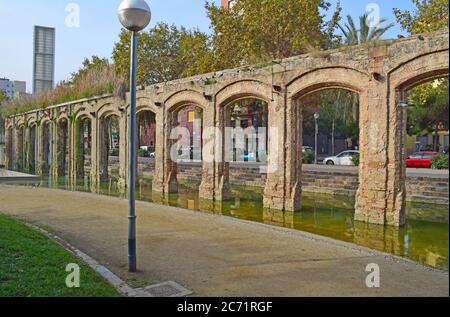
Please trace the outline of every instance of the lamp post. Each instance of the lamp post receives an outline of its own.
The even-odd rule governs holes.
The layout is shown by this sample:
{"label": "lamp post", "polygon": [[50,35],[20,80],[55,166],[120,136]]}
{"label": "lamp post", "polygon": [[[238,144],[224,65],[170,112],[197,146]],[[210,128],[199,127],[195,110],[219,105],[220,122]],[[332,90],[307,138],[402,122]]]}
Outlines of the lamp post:
{"label": "lamp post", "polygon": [[137,60],[137,33],[147,27],[151,19],[151,12],[147,3],[143,0],[123,0],[118,9],[118,16],[122,26],[131,32],[131,50],[130,73],[130,107],[129,140],[128,165],[129,163],[128,180],[129,214],[128,219],[129,225],[128,246],[129,272],[136,272],[137,268],[136,253],[136,223],[135,200],[136,172],[136,82]]}
{"label": "lamp post", "polygon": [[316,166],[318,163],[318,138],[319,130],[318,121],[320,118],[320,114],[316,112],[314,115],[315,123],[315,158],[314,160]]}

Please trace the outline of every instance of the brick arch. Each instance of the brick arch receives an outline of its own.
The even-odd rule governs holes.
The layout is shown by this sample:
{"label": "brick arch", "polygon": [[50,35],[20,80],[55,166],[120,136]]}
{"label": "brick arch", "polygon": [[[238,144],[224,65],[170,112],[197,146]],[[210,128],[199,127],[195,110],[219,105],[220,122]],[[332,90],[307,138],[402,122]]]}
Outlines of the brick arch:
{"label": "brick arch", "polygon": [[5,124],[5,128],[7,129],[10,129],[14,127],[12,120],[7,120]]}
{"label": "brick arch", "polygon": [[43,126],[47,124],[51,124],[52,120],[48,117],[44,117],[46,118],[42,118],[40,123],[42,127]]}
{"label": "brick arch", "polygon": [[61,114],[56,118],[56,122],[57,124],[61,123],[62,120],[67,120],[69,123],[69,118],[66,112],[65,112]]}
{"label": "brick arch", "polygon": [[193,105],[199,107],[203,111],[205,111],[209,103],[206,99],[203,94],[197,91],[193,90],[184,90],[175,93],[168,97],[164,102],[166,111],[169,112],[175,112],[188,105]]}
{"label": "brick arch", "polygon": [[360,94],[366,91],[367,84],[370,80],[370,76],[366,73],[355,69],[343,67],[331,67],[329,68],[323,68],[310,71],[302,74],[290,82],[287,86],[288,97],[297,99],[309,94],[322,90],[328,89],[339,88],[349,90]]}
{"label": "brick arch", "polygon": [[[157,115],[159,114],[160,110],[159,108],[155,106],[153,101],[151,98],[147,97],[143,96],[145,97],[137,97],[136,102],[136,108],[137,114],[138,114],[144,111],[149,111]],[[127,105],[127,109],[129,109],[129,105]]]}
{"label": "brick arch", "polygon": [[107,118],[114,115],[120,118],[122,115],[122,114],[116,106],[112,103],[106,103],[101,106],[100,106],[96,112],[99,119],[102,119]]}
{"label": "brick arch", "polygon": [[441,51],[433,52],[418,56],[397,66],[388,72],[388,74],[390,85],[394,90],[399,90],[406,91],[416,86],[431,80],[449,76],[449,50],[443,50]]}
{"label": "brick arch", "polygon": [[261,81],[253,80],[243,80],[234,82],[223,87],[216,93],[216,104],[220,107],[224,107],[234,101],[247,98],[252,98],[259,99],[268,103],[272,101],[273,97],[273,93],[272,86]]}
{"label": "brick arch", "polygon": [[23,117],[19,117],[15,122],[15,126],[18,128],[22,128],[25,124],[25,119]]}
{"label": "brick arch", "polygon": [[76,116],[76,120],[82,120],[87,119],[92,120],[92,115],[87,111],[84,110],[82,111],[77,112]]}
{"label": "brick arch", "polygon": [[387,178],[393,180],[391,185],[393,194],[393,199],[389,201],[388,209],[395,210],[394,219],[388,219],[388,222],[404,222],[405,214],[404,215],[406,192],[407,191],[405,182],[406,176],[406,146],[407,114],[404,108],[399,106],[406,101],[406,95],[407,91],[419,85],[431,80],[446,77],[448,78],[449,72],[449,50],[441,50],[420,55],[402,63],[391,69],[388,73],[389,100],[388,105],[388,109],[389,121],[393,128],[388,131],[387,158],[387,165],[395,167],[395,170],[400,172],[400,177],[394,177],[393,172],[387,169]]}

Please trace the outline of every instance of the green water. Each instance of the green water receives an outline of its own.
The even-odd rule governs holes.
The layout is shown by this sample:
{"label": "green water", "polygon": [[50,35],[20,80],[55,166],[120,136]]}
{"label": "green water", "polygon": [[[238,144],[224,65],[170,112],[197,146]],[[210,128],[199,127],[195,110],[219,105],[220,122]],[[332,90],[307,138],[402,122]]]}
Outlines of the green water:
{"label": "green water", "polygon": [[[270,211],[263,208],[262,193],[257,190],[235,187],[232,192],[232,200],[225,202],[213,204],[199,200],[198,195],[198,184],[192,183],[179,185],[179,193],[163,199],[152,194],[151,180],[140,180],[137,185],[136,199],[144,201],[154,202],[197,211],[212,213],[308,232],[336,239],[353,243],[373,249],[404,257],[432,267],[448,270],[449,266],[449,224],[448,219],[449,211],[448,206],[409,204],[407,208],[407,225],[400,229],[376,225],[367,224],[354,221],[354,200],[323,195],[304,193],[302,197],[302,212],[288,212]],[[45,178],[38,182],[34,182],[33,185],[44,187],[77,191],[91,192],[87,178],[79,181],[75,184],[69,184],[66,178],[55,181]],[[125,198],[118,188],[116,180],[110,179],[94,191],[98,194]],[[29,183],[16,185],[31,185]]]}

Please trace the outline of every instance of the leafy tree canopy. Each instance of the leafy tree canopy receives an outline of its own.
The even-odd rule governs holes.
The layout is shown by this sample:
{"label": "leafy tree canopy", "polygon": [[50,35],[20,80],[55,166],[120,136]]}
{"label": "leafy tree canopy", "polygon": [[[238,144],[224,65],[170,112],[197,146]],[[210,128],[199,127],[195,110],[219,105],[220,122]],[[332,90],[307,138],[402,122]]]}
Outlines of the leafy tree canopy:
{"label": "leafy tree canopy", "polygon": [[409,93],[408,100],[409,107],[408,110],[408,133],[411,135],[426,135],[442,129],[449,130],[449,109],[448,78],[435,81],[426,83],[416,87]]}
{"label": "leafy tree canopy", "polygon": [[394,9],[394,13],[398,21],[404,30],[412,34],[435,31],[440,29],[449,27],[449,4],[448,0],[412,0],[416,8],[413,12],[409,11],[403,11],[397,8]]}
{"label": "leafy tree canopy", "polygon": [[327,48],[338,41],[333,32],[339,19],[341,8],[339,4],[330,21],[325,21],[325,14],[332,5],[322,0],[236,0],[232,8],[228,9],[219,8],[212,2],[207,1],[205,6],[212,25],[213,35],[213,44],[215,56],[215,67],[223,69],[230,68],[246,64],[252,64],[266,61],[272,59],[279,59],[304,53],[311,48]]}
{"label": "leafy tree canopy", "polygon": [[[207,35],[197,30],[190,31],[183,27],[178,28],[174,25],[170,25],[164,23],[160,23],[148,31],[139,33],[138,62],[139,64],[137,76],[137,82],[142,85],[146,85],[173,80],[179,78],[210,71],[210,66],[213,60],[209,40]],[[130,57],[130,32],[123,29],[119,36],[119,40],[115,45],[113,52],[113,59],[118,73],[125,74],[129,79]]]}

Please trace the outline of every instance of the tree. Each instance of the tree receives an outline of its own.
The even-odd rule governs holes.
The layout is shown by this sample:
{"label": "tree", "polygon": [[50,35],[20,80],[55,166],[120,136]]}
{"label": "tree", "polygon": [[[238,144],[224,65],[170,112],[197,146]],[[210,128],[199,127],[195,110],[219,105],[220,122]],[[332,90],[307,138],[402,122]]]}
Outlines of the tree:
{"label": "tree", "polygon": [[[411,135],[425,135],[431,133],[438,133],[439,127],[448,129],[448,115],[449,111],[448,104],[448,79],[442,79],[442,80],[425,83],[412,89],[409,93],[408,101],[412,106],[408,108],[408,133]],[[417,9],[413,12],[394,9],[394,14],[404,30],[411,34],[430,32],[449,27],[449,5],[448,0],[412,0]],[[438,146],[435,142],[434,147],[437,151]]]}
{"label": "tree", "polygon": [[[139,37],[138,60],[139,66],[137,76],[137,82],[141,85],[147,85],[174,80],[183,77],[193,75],[199,73],[211,71],[212,55],[209,40],[207,35],[197,30],[189,31],[183,27],[179,28],[174,25],[170,26],[164,23],[159,23],[153,28],[146,32],[140,32]],[[113,52],[113,58],[117,72],[124,75],[129,79],[130,43],[130,32],[123,29],[119,36],[119,42],[115,44]]]}
{"label": "tree", "polygon": [[101,58],[97,56],[93,55],[91,59],[87,58],[84,59],[82,63],[82,67],[76,72],[71,74],[70,84],[71,83],[76,84],[80,82],[82,80],[91,72],[100,71],[103,69],[110,67],[109,59],[105,58]]}
{"label": "tree", "polygon": [[232,8],[226,9],[218,7],[212,2],[206,2],[206,9],[211,22],[213,32],[212,39],[214,49],[215,67],[221,69],[231,68],[247,64],[254,64],[271,60],[284,58],[305,53],[308,49],[329,47],[335,39],[333,31],[339,18],[340,9],[339,5],[331,20],[327,22],[323,13],[330,9],[330,4],[322,0],[236,0]]}
{"label": "tree", "polygon": [[411,34],[414,34],[426,32],[430,32],[449,27],[449,4],[448,0],[411,0],[416,7],[415,12],[407,11],[402,11],[397,8],[393,10],[398,22],[404,30]]}
{"label": "tree", "polygon": [[[449,119],[448,115],[449,111],[448,79],[442,79],[436,81],[423,84],[411,90],[408,96],[408,102],[409,106],[408,111],[408,135],[427,135],[434,132],[437,135],[440,130],[449,130]],[[434,146],[435,150],[438,150],[439,145],[435,142]]]}
{"label": "tree", "polygon": [[383,35],[396,24],[392,23],[385,26],[381,26],[388,20],[386,19],[381,19],[375,27],[369,27],[370,23],[368,14],[365,14],[359,18],[359,29],[357,29],[356,25],[353,19],[349,14],[347,17],[347,22],[344,28],[338,22],[338,26],[344,35],[345,40],[344,40],[347,45],[358,45],[368,43],[368,42],[380,40]]}

